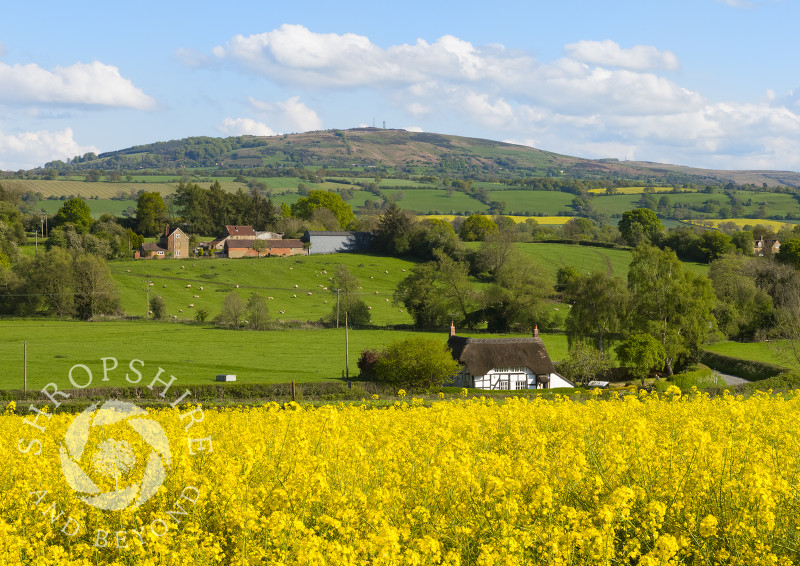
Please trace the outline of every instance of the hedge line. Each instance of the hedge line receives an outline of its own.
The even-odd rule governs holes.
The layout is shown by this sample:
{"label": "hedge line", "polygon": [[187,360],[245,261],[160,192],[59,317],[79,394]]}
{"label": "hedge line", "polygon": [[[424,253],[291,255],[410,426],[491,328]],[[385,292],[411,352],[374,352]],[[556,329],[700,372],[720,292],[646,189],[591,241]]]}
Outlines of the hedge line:
{"label": "hedge line", "polygon": [[765,379],[774,377],[787,371],[787,369],[773,364],[762,362],[741,359],[704,350],[701,355],[700,362],[722,373],[736,376],[751,381],[760,381]]}

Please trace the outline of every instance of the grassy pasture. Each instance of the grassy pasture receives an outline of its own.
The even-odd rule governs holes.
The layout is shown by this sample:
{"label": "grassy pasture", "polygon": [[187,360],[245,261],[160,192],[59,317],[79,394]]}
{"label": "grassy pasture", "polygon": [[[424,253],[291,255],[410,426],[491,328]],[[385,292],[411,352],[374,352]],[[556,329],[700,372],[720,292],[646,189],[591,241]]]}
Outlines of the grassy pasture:
{"label": "grassy pasture", "polygon": [[[642,195],[645,191],[646,187],[641,186],[637,187],[616,187],[616,194],[625,195]],[[653,193],[673,193],[673,188],[671,187],[649,187]],[[598,188],[596,189],[589,189],[589,193],[602,195],[606,194],[606,189],[602,188]],[[681,192],[696,192],[696,189],[681,189]]]}
{"label": "grassy pasture", "polygon": [[150,295],[161,295],[166,302],[168,314],[183,319],[193,320],[198,309],[206,308],[212,318],[220,313],[225,294],[235,290],[245,299],[252,293],[257,292],[266,297],[271,317],[278,320],[317,320],[330,314],[336,303],[336,294],[323,288],[329,286],[337,265],[346,265],[361,282],[363,300],[371,309],[373,325],[409,324],[412,320],[403,307],[392,305],[392,295],[398,282],[408,274],[414,263],[406,260],[367,254],[337,254],[298,256],[283,258],[201,259],[197,258],[153,260],[149,259],[111,262],[110,267],[120,293],[123,308],[128,315],[145,316],[146,281],[152,281]]}
{"label": "grassy pasture", "polygon": [[[454,191],[449,198],[447,191],[435,189],[410,189],[402,191],[405,197],[397,203],[401,208],[424,214],[433,211],[439,211],[445,213],[452,211],[469,211],[482,212],[488,210],[487,206],[479,201],[461,192]],[[399,190],[386,189],[382,191],[385,195],[391,197],[396,196]]]}
{"label": "grassy pasture", "polygon": [[[535,220],[538,224],[545,225],[561,225],[576,217],[570,216],[525,216],[511,215],[507,217],[518,223],[521,222],[525,222],[528,218]],[[452,214],[440,214],[436,215],[424,215],[419,218],[432,218],[441,219],[449,221],[453,221],[457,216]],[[489,218],[493,217],[490,215],[483,215]]]}
{"label": "grassy pasture", "polygon": [[[149,384],[159,368],[176,377],[178,386],[212,383],[218,373],[233,373],[241,383],[273,383],[325,381],[339,379],[345,367],[345,334],[343,329],[269,331],[265,332],[223,330],[208,326],[139,321],[90,323],[47,320],[25,320],[21,321],[0,321],[0,356],[4,361],[0,389],[21,389],[23,378],[23,341],[27,341],[28,389],[40,389],[50,382],[58,383],[60,389],[70,388],[69,371],[75,364],[86,364],[93,372],[93,386],[126,386],[125,375],[130,360],[136,359],[144,361],[142,384]],[[362,349],[383,347],[392,341],[420,334],[446,340],[447,331],[418,333],[410,331],[367,330],[349,330],[349,360],[351,377],[358,374],[356,363]],[[559,335],[542,335],[551,356],[556,361],[566,354],[566,338]],[[102,357],[115,357],[120,366],[109,374],[109,382],[102,382]],[[76,381],[88,379],[84,370],[75,370]]]}
{"label": "grassy pasture", "polygon": [[568,210],[575,195],[556,191],[533,191],[511,190],[489,191],[489,197],[491,201],[505,202],[508,210],[518,214],[527,213],[541,213],[547,215],[556,215],[564,210]]}
{"label": "grassy pasture", "polygon": [[706,344],[704,349],[715,353],[742,359],[776,365],[795,370],[800,370],[800,366],[789,352],[789,344],[782,340],[770,342],[760,342],[748,343],[729,341],[723,341]]}
{"label": "grassy pasture", "polygon": [[[563,266],[572,266],[582,273],[586,273],[597,270],[608,272],[615,276],[625,278],[632,258],[631,251],[624,249],[612,249],[597,247],[566,244],[540,243],[518,243],[518,247],[521,252],[537,261],[554,280],[557,270]],[[684,268],[697,274],[706,275],[708,271],[708,265],[689,262],[682,262]]]}

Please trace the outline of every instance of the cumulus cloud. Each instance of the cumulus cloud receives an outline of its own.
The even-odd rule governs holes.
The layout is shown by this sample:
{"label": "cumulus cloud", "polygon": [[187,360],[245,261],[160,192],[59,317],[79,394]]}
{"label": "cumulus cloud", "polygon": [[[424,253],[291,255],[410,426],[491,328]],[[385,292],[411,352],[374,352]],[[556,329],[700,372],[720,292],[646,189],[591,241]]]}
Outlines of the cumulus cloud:
{"label": "cumulus cloud", "polygon": [[[368,37],[355,34],[318,34],[302,26],[288,24],[262,34],[236,37],[212,50],[218,66],[232,66],[301,92],[316,90],[368,91],[387,100],[411,121],[432,132],[434,124],[451,124],[456,120],[462,133],[474,132],[497,139],[535,140],[544,149],[588,157],[636,158],[685,164],[742,167],[772,162],[771,169],[800,168],[800,153],[791,154],[799,137],[800,98],[796,94],[768,95],[753,105],[712,100],[664,76],[664,72],[679,69],[679,61],[672,52],[647,45],[624,47],[613,41],[580,41],[565,46],[565,56],[545,63],[526,53],[495,45],[478,46],[448,34],[431,43],[424,40],[385,47],[374,44]],[[280,131],[319,129],[322,121],[295,96],[281,103],[250,101],[259,118]]]}
{"label": "cumulus cloud", "polygon": [[58,132],[42,131],[13,134],[6,134],[0,131],[0,170],[18,169],[22,168],[27,169],[39,166],[46,162],[60,159],[65,160],[76,155],[82,155],[88,152],[100,152],[95,146],[82,146],[75,141],[73,131],[70,127]]}
{"label": "cumulus cloud", "polygon": [[226,118],[218,128],[223,133],[230,136],[248,135],[261,136],[272,136],[277,134],[272,129],[265,124],[249,118]]}
{"label": "cumulus cloud", "polygon": [[138,88],[128,79],[122,77],[118,68],[95,61],[88,64],[76,63],[68,67],[57,67],[50,71],[35,64],[19,65],[8,65],[0,62],[0,102],[5,103],[100,106],[105,107],[124,107],[142,110],[152,110],[155,106],[155,101]]}
{"label": "cumulus cloud", "polygon": [[631,48],[623,49],[617,42],[607,39],[602,41],[591,41],[587,40],[565,45],[565,51],[570,57],[581,62],[598,65],[617,67],[634,70],[662,69],[673,70],[678,68],[678,59],[671,51],[661,51],[652,46],[638,45]]}
{"label": "cumulus cloud", "polygon": [[287,131],[298,131],[302,132],[307,131],[317,130],[322,128],[322,121],[314,110],[310,108],[300,100],[299,96],[294,96],[284,101],[272,102],[267,102],[258,100],[251,97],[249,101],[252,107],[271,118],[271,121],[276,121],[284,125]]}

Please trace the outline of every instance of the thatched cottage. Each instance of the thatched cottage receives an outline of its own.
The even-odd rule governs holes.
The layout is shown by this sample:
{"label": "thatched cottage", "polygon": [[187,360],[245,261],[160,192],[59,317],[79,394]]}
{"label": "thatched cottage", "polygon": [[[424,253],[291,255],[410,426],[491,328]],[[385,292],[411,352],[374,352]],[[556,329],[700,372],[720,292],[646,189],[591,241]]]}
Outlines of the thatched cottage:
{"label": "thatched cottage", "polygon": [[538,334],[538,328],[534,330],[533,337],[519,338],[468,338],[455,335],[455,327],[451,324],[450,335],[448,343],[454,358],[463,365],[461,372],[454,377],[454,385],[460,387],[502,390],[527,389],[540,389],[576,386],[557,373],[542,341]]}

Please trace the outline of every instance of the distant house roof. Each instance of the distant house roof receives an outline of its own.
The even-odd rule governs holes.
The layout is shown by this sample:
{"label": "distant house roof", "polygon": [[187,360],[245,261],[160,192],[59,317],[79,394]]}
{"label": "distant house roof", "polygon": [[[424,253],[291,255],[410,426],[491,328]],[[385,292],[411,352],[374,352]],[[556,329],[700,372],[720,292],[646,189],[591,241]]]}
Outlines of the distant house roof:
{"label": "distant house roof", "polygon": [[227,235],[232,236],[242,236],[256,238],[256,233],[252,226],[246,226],[226,225],[225,228]]}
{"label": "distant house roof", "polygon": [[164,248],[163,248],[156,243],[144,243],[141,245],[141,249],[145,251],[168,251]]}
{"label": "distant house roof", "polygon": [[253,239],[244,239],[240,240],[227,240],[224,245],[228,248],[246,248],[244,249],[252,248],[253,244],[256,241]]}
{"label": "distant house roof", "polygon": [[494,368],[526,367],[538,375],[548,375],[555,372],[554,366],[548,355],[543,342],[540,337],[518,338],[471,338],[456,336],[451,336],[448,341],[453,357],[458,361],[465,364],[471,374],[476,375],[484,375]]}

